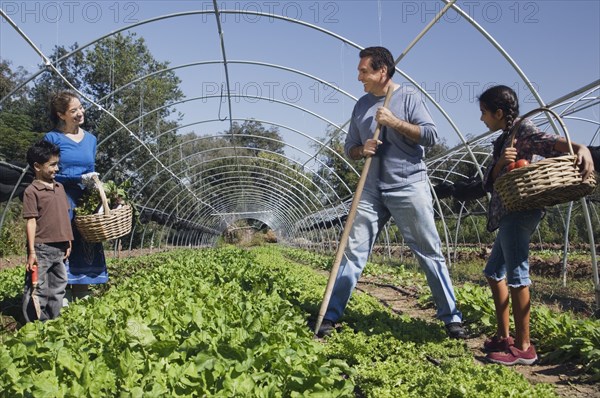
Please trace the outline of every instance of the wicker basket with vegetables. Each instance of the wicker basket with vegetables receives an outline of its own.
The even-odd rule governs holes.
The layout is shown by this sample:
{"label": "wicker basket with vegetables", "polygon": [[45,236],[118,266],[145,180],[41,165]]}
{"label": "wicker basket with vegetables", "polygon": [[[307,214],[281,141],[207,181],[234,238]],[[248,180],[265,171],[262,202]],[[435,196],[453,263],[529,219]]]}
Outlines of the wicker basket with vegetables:
{"label": "wicker basket with vegetables", "polygon": [[132,224],[132,207],[127,201],[127,195],[124,187],[117,186],[114,182],[110,181],[103,183],[99,180],[97,176],[94,175],[95,189],[88,189],[75,209],[75,225],[85,241],[92,242],[100,242],[118,238],[128,234],[131,230]]}

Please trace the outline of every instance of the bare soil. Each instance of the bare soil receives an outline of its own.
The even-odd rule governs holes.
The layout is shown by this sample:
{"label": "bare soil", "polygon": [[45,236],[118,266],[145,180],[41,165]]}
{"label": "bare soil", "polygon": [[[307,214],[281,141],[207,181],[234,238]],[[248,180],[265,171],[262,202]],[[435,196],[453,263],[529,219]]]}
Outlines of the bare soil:
{"label": "bare soil", "polygon": [[0,257],[0,271],[7,268],[11,268],[19,265],[23,265],[24,266],[26,264],[26,260],[25,256],[21,256],[13,255],[14,256]]}
{"label": "bare soil", "polygon": [[[563,269],[562,246],[555,244],[545,244],[541,246],[536,244],[536,250],[548,249],[552,254],[542,256],[533,254],[529,257],[530,269],[533,282],[533,287],[537,295],[535,299],[543,302],[550,307],[558,311],[568,311],[589,317],[593,316],[600,317],[600,311],[597,307],[595,294],[592,289],[571,288],[572,281],[584,281],[589,282],[593,281],[593,275],[591,263],[591,254],[586,255],[568,256],[566,269]],[[491,246],[477,245],[477,250],[460,250],[452,254],[452,264],[479,263],[482,270],[491,252]],[[408,248],[397,246],[391,248],[391,258],[411,258],[412,254]],[[374,253],[382,256],[388,254],[387,250],[382,247],[374,247]],[[468,280],[475,283],[485,283],[479,274]],[[570,249],[581,252],[590,248],[581,245],[577,246],[573,245]],[[563,276],[566,282],[566,287],[562,287]],[[596,250],[600,254],[600,246]]]}
{"label": "bare soil", "polygon": [[[105,256],[108,258],[118,258],[133,257],[145,254],[157,253],[163,251],[171,249],[169,247],[164,249],[138,249],[117,251],[113,250],[105,250]],[[25,266],[27,259],[25,255],[12,255],[10,256],[0,257],[0,271],[6,268],[10,268],[18,266]]]}

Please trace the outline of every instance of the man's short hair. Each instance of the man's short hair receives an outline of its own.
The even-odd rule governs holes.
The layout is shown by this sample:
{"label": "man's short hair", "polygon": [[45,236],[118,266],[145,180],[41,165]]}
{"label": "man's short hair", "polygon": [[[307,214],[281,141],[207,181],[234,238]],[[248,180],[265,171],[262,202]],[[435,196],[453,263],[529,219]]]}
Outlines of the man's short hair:
{"label": "man's short hair", "polygon": [[40,140],[32,145],[27,152],[27,162],[33,170],[34,163],[43,164],[49,161],[52,156],[60,157],[60,148],[56,145],[48,141],[44,140]]}
{"label": "man's short hair", "polygon": [[374,47],[368,47],[360,51],[359,56],[360,58],[371,57],[371,67],[375,70],[380,70],[383,66],[387,66],[387,75],[391,79],[395,72],[395,63],[392,55],[390,51],[383,47],[376,46]]}

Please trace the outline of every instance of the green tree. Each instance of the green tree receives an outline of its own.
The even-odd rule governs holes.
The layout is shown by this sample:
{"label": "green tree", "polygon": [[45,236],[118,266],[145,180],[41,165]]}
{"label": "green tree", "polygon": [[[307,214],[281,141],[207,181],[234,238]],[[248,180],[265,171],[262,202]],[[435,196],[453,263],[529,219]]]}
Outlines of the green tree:
{"label": "green tree", "polygon": [[328,199],[335,200],[339,197],[345,198],[351,195],[355,190],[358,183],[360,173],[364,164],[364,160],[355,161],[346,157],[344,153],[344,142],[341,137],[338,130],[330,130],[326,132],[325,138],[320,139],[322,144],[316,144],[312,146],[319,154],[319,159],[322,163],[317,172],[319,176],[314,176],[313,181],[317,184],[326,192],[330,192]]}
{"label": "green tree", "polygon": [[446,139],[442,137],[436,144],[430,147],[425,147],[425,157],[426,159],[435,157],[439,155],[441,155],[448,151],[449,148],[447,144]]}
{"label": "green tree", "polygon": [[236,122],[232,123],[232,127],[223,133],[232,136],[232,141],[235,145],[243,148],[254,149],[253,153],[256,157],[261,150],[266,150],[281,154],[283,154],[283,149],[286,145],[282,141],[281,135],[276,127],[266,128],[259,122],[254,120],[247,120],[241,125]]}
{"label": "green tree", "polygon": [[36,141],[42,138],[42,134],[32,132],[32,122],[30,116],[23,114],[17,114],[6,112],[0,112],[0,158],[5,161],[10,163],[24,165],[26,164],[26,153],[30,146]]}
{"label": "green tree", "polygon": [[[28,113],[33,121],[33,130],[37,132],[46,132],[50,130],[54,127],[49,117],[49,106],[52,96],[59,91],[71,88],[66,82],[67,81],[75,88],[85,93],[89,93],[85,84],[85,76],[90,66],[85,63],[82,51],[72,53],[78,46],[76,42],[68,49],[63,46],[56,46],[52,54],[49,58],[55,62],[54,66],[60,75],[49,68],[36,80],[33,88],[30,94],[29,109]],[[57,60],[72,52],[70,56],[59,62]]]}
{"label": "green tree", "polygon": [[24,69],[20,67],[15,70],[11,69],[11,63],[5,59],[0,62],[0,99],[3,99],[0,109],[0,159],[11,163],[24,165],[26,152],[33,142],[41,138],[41,136],[32,132],[33,128],[32,118],[28,114],[28,98],[29,90],[25,87],[8,96],[18,85],[24,81],[27,73]]}
{"label": "green tree", "polygon": [[7,97],[18,85],[24,82],[28,73],[24,68],[18,67],[15,71],[11,67],[11,62],[7,60],[0,60],[0,100],[2,100],[2,104],[0,106],[0,111],[5,112],[10,112],[20,114],[27,113],[29,89],[25,86],[13,94],[9,97]]}
{"label": "green tree", "polygon": [[[95,122],[95,129],[100,143],[97,167],[100,171],[111,169],[115,179],[133,178],[142,181],[154,175],[145,175],[145,169],[139,169],[148,159],[147,148],[156,154],[165,152],[165,157],[159,160],[168,163],[170,154],[168,150],[176,141],[176,121],[168,119],[174,111],[169,105],[181,99],[183,95],[179,88],[180,80],[172,71],[158,72],[168,67],[168,62],[159,62],[153,57],[142,38],[137,38],[132,34],[126,36],[118,34],[98,43],[93,49],[86,53],[85,59],[87,64],[93,65],[84,78],[94,96],[107,112],[92,108],[88,113]],[[126,125],[126,130],[119,121]]]}

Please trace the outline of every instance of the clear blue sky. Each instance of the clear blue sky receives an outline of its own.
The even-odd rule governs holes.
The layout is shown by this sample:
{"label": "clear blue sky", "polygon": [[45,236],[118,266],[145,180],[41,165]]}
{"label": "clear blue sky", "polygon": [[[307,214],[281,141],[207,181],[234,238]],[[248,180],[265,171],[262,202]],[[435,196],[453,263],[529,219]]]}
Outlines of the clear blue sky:
{"label": "clear blue sky", "polygon": [[[534,84],[545,101],[550,101],[600,78],[600,0],[551,1],[460,1],[456,2],[503,46]],[[514,87],[520,96],[522,112],[535,107],[533,99],[522,80],[484,37],[452,10],[400,61],[399,68],[429,92],[448,113],[464,134],[478,135],[484,132],[475,96],[491,84],[502,83]],[[357,50],[327,35],[299,25],[266,17],[227,14],[221,18],[228,60],[258,61],[276,64],[303,71],[336,85],[357,97],[363,94],[361,85],[356,81]],[[257,11],[282,15],[322,27],[361,46],[380,45],[388,47],[396,58],[444,5],[442,1],[314,1],[218,1],[220,9]],[[185,11],[213,9],[213,1],[0,1],[0,6],[44,53],[49,54],[55,45],[85,44],[118,28],[153,17]],[[344,123],[349,117],[354,101],[305,77],[292,73],[259,66],[231,64],[229,68],[232,89],[239,93],[289,101],[336,123]],[[199,61],[220,60],[222,56],[215,17],[211,15],[194,15],[164,20],[132,29],[139,37],[143,37],[154,56],[161,61],[169,61],[172,66]],[[327,125],[313,116],[274,102],[233,99],[233,118],[252,117],[285,125],[315,137],[322,137]],[[183,79],[182,89],[188,98],[218,93],[224,78],[223,66],[207,65],[181,69],[176,72]],[[36,71],[41,59],[4,20],[0,20],[0,58],[11,61],[13,67],[22,66],[30,72]],[[182,104],[178,109],[185,114],[184,124],[228,116],[227,104],[213,99]],[[430,105],[441,134],[451,146],[459,143],[455,133],[434,107]],[[571,131],[574,140],[588,143],[594,131],[589,123],[573,124]],[[224,122],[199,125],[185,130],[203,134],[228,129],[228,123]],[[286,140],[306,149],[306,142],[293,133],[280,129]],[[585,116],[600,121],[600,107],[596,105]]]}

